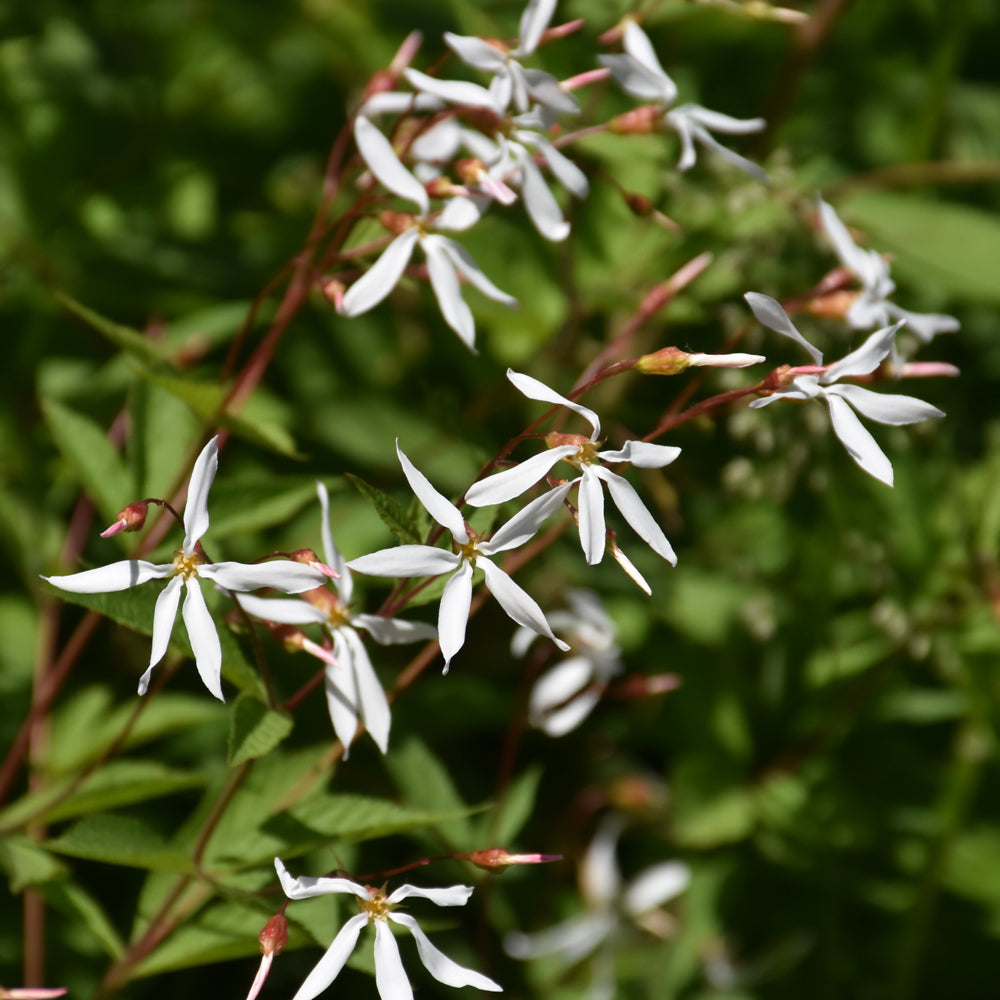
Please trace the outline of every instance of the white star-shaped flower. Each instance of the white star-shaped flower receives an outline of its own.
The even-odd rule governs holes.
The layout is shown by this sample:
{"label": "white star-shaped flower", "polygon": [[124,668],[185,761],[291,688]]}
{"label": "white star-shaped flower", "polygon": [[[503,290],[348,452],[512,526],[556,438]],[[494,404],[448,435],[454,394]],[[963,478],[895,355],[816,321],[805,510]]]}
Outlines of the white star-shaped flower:
{"label": "white star-shaped flower", "polygon": [[[854,411],[869,419],[882,424],[900,426],[946,415],[937,407],[910,396],[875,392],[855,384],[835,385],[841,378],[865,375],[875,371],[892,350],[896,334],[904,321],[873,332],[859,348],[821,371],[794,376],[788,385],[750,403],[750,408],[760,408],[780,399],[804,400],[822,398],[828,406],[834,431],[854,461],[866,472],[887,485],[893,486],[893,471],[891,463]],[[760,293],[747,293],[745,297],[758,320],[772,329],[794,340],[809,351],[818,367],[822,367],[822,354],[801,335],[777,301]]]}
{"label": "white star-shaped flower", "polygon": [[727,134],[750,134],[764,129],[766,122],[761,118],[742,120],[691,103],[670,108],[677,96],[677,86],[662,67],[648,37],[634,20],[629,20],[623,29],[624,55],[600,55],[599,60],[612,74],[620,86],[631,96],[660,105],[665,109],[664,121],[679,137],[682,149],[678,169],[685,171],[696,163],[695,141],[709,148],[740,169],[759,180],[767,182],[768,176],[762,168],[719,143],[711,134],[710,130]]}
{"label": "white star-shaped flower", "polygon": [[395,910],[404,899],[415,897],[429,900],[439,906],[464,906],[474,890],[471,886],[457,885],[445,888],[423,888],[404,884],[389,894],[342,877],[292,877],[279,859],[275,857],[275,867],[286,896],[295,900],[340,893],[353,895],[362,911],[348,920],[338,933],[328,949],[294,996],[293,1000],[312,1000],[330,985],[343,968],[355,946],[364,926],[374,923],[375,933],[374,953],[376,986],[381,1000],[412,1000],[413,992],[401,960],[400,951],[389,925],[390,921],[407,929],[414,937],[421,962],[434,978],[447,985],[456,987],[469,986],[485,991],[500,992],[502,987],[482,974],[459,965],[434,946],[413,917]]}
{"label": "white star-shaped flower", "polygon": [[675,566],[676,553],[632,486],[623,478],[605,467],[602,463],[625,463],[644,468],[661,468],[673,462],[680,455],[681,448],[628,440],[621,449],[598,451],[601,424],[595,412],[560,395],[536,379],[508,369],[507,377],[523,394],[532,399],[564,406],[583,417],[592,425],[590,438],[579,435],[549,435],[550,449],[521,463],[478,482],[467,491],[466,499],[473,507],[501,503],[520,495],[541,480],[558,461],[564,460],[580,469],[580,476],[556,489],[563,491],[579,483],[579,526],[581,545],[588,564],[599,564],[603,558],[606,546],[603,486],[607,487],[612,500],[634,531],[659,555]]}
{"label": "white star-shaped flower", "polygon": [[334,582],[336,594],[324,587],[309,591],[302,600],[292,600],[245,597],[240,600],[247,613],[263,620],[289,625],[319,624],[327,630],[332,640],[335,664],[326,663],[325,690],[329,713],[336,735],[343,745],[346,759],[360,719],[383,754],[387,751],[391,720],[390,708],[359,632],[363,629],[381,646],[433,639],[437,633],[432,625],[373,615],[350,613],[349,606],[353,592],[352,574],[333,540],[329,524],[329,502],[326,486],[316,483],[322,511],[322,535],[325,562],[340,574]]}
{"label": "white star-shaped flower", "polygon": [[377,179],[393,193],[416,204],[421,214],[391,242],[371,268],[347,290],[340,307],[341,314],[352,317],[367,312],[389,295],[402,275],[418,244],[425,255],[431,286],[446,322],[470,348],[474,349],[475,325],[472,313],[461,294],[460,275],[483,294],[510,307],[516,306],[518,301],[494,285],[460,244],[431,230],[462,231],[474,224],[482,216],[479,210],[469,199],[453,198],[441,212],[431,215],[429,197],[422,183],[402,164],[387,138],[366,118],[359,115],[355,122],[355,139],[365,163]]}
{"label": "white star-shaped flower", "polygon": [[888,263],[877,251],[862,249],[855,244],[846,227],[829,204],[820,199],[819,204],[822,224],[842,265],[860,281],[862,288],[847,314],[847,321],[856,329],[870,329],[875,326],[884,327],[894,320],[904,320],[908,329],[923,343],[929,343],[937,334],[956,331],[959,327],[958,319],[949,315],[913,313],[899,307],[889,300],[896,287],[890,276]]}
{"label": "white star-shaped flower", "polygon": [[458,509],[431,484],[403,453],[397,442],[397,454],[410,487],[431,516],[451,533],[456,552],[425,545],[405,544],[366,555],[347,563],[349,569],[369,575],[409,578],[454,573],[445,587],[439,604],[438,633],[446,673],[452,659],[464,643],[473,587],[473,575],[476,568],[482,569],[486,585],[503,609],[515,622],[551,639],[564,651],[570,647],[555,636],[538,604],[505,572],[492,562],[490,557],[524,544],[535,534],[543,521],[561,505],[570,486],[559,487],[529,504],[485,541],[481,540],[470,531]]}
{"label": "white star-shaped flower", "polygon": [[207,497],[218,467],[217,438],[213,438],[200,453],[191,475],[183,518],[185,533],[183,545],[169,564],[155,564],[142,560],[124,560],[99,568],[64,576],[44,577],[54,586],[73,593],[97,593],[121,591],[154,579],[172,578],[157,599],[154,610],[152,645],[149,666],[140,679],[138,693],[145,694],[154,667],[166,653],[183,588],[185,592],[182,614],[201,679],[210,692],[220,700],[224,700],[221,685],[221,649],[219,637],[201,591],[200,580],[207,580],[225,590],[241,592],[267,587],[294,594],[319,586],[328,578],[324,574],[308,565],[288,560],[251,564],[232,562],[207,563],[198,543],[209,527]]}

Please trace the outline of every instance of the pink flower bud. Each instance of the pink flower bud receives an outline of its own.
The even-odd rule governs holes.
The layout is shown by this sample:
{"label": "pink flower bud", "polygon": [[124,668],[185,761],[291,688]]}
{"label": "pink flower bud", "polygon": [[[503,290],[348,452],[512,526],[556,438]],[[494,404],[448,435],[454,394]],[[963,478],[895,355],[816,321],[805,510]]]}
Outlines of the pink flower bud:
{"label": "pink flower bud", "polygon": [[320,289],[324,297],[339,311],[342,304],[346,289],[344,283],[336,279],[327,279],[321,283]]}
{"label": "pink flower bud", "polygon": [[148,510],[148,505],[146,501],[136,501],[121,510],[118,514],[115,523],[102,532],[100,537],[105,538],[111,537],[121,532],[139,531],[144,525]]}
{"label": "pink flower bud", "polygon": [[502,870],[514,865],[544,863],[562,860],[562,855],[547,855],[535,853],[529,854],[510,854],[505,848],[494,848],[477,851],[462,856],[484,870]]}
{"label": "pink flower bud", "polygon": [[655,105],[644,105],[612,118],[608,125],[609,131],[616,134],[648,134],[663,130],[663,109]]}
{"label": "pink flower bud", "polygon": [[289,558],[294,561],[307,565],[328,577],[332,579],[339,579],[340,575],[336,570],[319,560],[315,551],[309,548],[306,548],[290,553]]}
{"label": "pink flower bud", "polygon": [[288,926],[287,921],[283,914],[276,914],[268,920],[258,937],[263,955],[272,955],[280,953],[286,945],[288,937]]}

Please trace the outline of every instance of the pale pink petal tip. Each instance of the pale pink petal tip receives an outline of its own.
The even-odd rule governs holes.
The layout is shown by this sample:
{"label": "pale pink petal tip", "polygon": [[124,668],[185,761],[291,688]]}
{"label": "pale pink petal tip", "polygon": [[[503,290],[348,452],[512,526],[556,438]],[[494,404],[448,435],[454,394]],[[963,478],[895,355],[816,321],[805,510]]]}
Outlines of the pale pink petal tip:
{"label": "pale pink petal tip", "polygon": [[109,527],[100,533],[100,537],[105,538],[113,537],[127,528],[127,522],[123,520],[118,520]]}

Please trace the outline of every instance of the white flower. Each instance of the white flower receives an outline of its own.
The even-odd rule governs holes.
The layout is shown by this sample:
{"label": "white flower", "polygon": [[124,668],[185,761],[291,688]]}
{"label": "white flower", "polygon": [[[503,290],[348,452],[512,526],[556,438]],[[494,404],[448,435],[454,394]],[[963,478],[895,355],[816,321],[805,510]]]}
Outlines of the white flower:
{"label": "white flower", "polygon": [[309,592],[302,601],[245,597],[240,601],[247,612],[263,620],[290,625],[320,624],[332,637],[335,664],[326,663],[325,690],[329,712],[335,733],[343,745],[346,759],[360,719],[383,754],[387,751],[391,717],[389,705],[358,630],[365,630],[378,643],[383,645],[404,643],[435,638],[436,632],[432,625],[364,614],[352,614],[348,608],[353,592],[352,576],[332,537],[329,525],[329,504],[326,486],[316,483],[322,510],[322,536],[325,561],[340,574],[334,582],[337,595],[324,587]]}
{"label": "white flower", "polygon": [[[571,589],[566,592],[571,609],[552,612],[548,616],[550,624],[570,641],[572,655],[561,661],[543,674],[536,682],[529,697],[528,710],[530,724],[552,737],[562,736],[578,726],[596,706],[608,681],[622,670],[620,651],[615,641],[616,631],[597,594],[589,590]],[[512,654],[519,657],[523,656],[536,636],[529,630],[519,628],[512,640]]]}
{"label": "white flower", "polygon": [[241,592],[267,587],[295,594],[325,583],[326,575],[311,567],[288,559],[251,565],[234,562],[207,563],[198,543],[209,527],[207,497],[218,467],[217,438],[213,438],[200,453],[191,475],[183,518],[185,533],[183,545],[169,564],[155,564],[142,560],[125,560],[103,567],[70,575],[43,578],[58,588],[75,593],[97,593],[121,591],[154,579],[172,578],[157,599],[154,611],[152,646],[149,666],[140,679],[138,692],[141,696],[147,690],[153,668],[166,653],[183,586],[186,593],[182,611],[200,677],[210,693],[224,701],[221,685],[221,648],[217,631],[207,608],[199,581],[205,578],[225,590]]}
{"label": "white flower", "polygon": [[376,985],[381,1000],[412,1000],[413,995],[389,921],[406,928],[414,936],[421,961],[434,978],[450,987],[472,986],[480,990],[500,992],[503,988],[486,976],[457,964],[434,946],[411,915],[395,912],[398,904],[410,897],[427,899],[439,906],[464,906],[473,891],[472,887],[463,885],[427,889],[404,884],[387,896],[381,891],[341,877],[291,877],[280,859],[275,858],[275,867],[285,893],[290,899],[299,900],[327,894],[345,893],[354,895],[362,912],[350,918],[339,931],[328,949],[298,990],[293,1000],[312,1000],[330,985],[345,965],[365,925],[373,922],[375,930],[374,952]]}
{"label": "white flower", "polygon": [[551,639],[564,651],[570,647],[556,638],[538,604],[489,558],[523,544],[534,536],[542,522],[561,505],[570,487],[559,487],[529,504],[485,541],[478,539],[467,527],[459,510],[430,484],[402,452],[397,441],[397,454],[408,482],[421,503],[438,523],[450,531],[457,553],[425,545],[405,544],[366,555],[347,563],[350,569],[366,574],[397,577],[432,576],[454,572],[444,589],[439,605],[438,634],[446,673],[452,659],[464,643],[473,587],[473,573],[477,567],[483,571],[486,585],[505,611],[515,622]]}
{"label": "white flower", "polygon": [[376,178],[393,193],[416,204],[422,215],[392,241],[371,268],[346,291],[340,309],[341,314],[353,317],[368,311],[388,296],[405,270],[416,246],[420,246],[426,257],[431,286],[446,322],[470,348],[474,349],[475,325],[471,311],[461,295],[460,274],[487,297],[511,307],[518,305],[516,299],[501,290],[490,281],[463,247],[455,241],[428,230],[462,231],[477,222],[481,212],[467,199],[453,198],[441,213],[431,216],[429,198],[423,185],[400,161],[388,140],[369,120],[359,115],[355,122],[355,138],[361,155]]}
{"label": "white flower", "polygon": [[476,507],[501,503],[518,496],[541,480],[558,461],[563,460],[581,469],[580,476],[557,489],[564,490],[578,482],[580,488],[578,501],[580,540],[588,564],[600,564],[605,551],[606,539],[602,485],[606,485],[612,500],[633,529],[658,555],[675,565],[677,555],[634,489],[625,479],[606,468],[601,462],[625,463],[644,468],[660,468],[673,462],[680,454],[681,448],[628,440],[620,450],[598,451],[601,421],[595,412],[562,396],[532,377],[508,369],[507,378],[525,395],[532,399],[565,406],[586,419],[593,427],[589,439],[579,435],[549,435],[554,446],[516,466],[498,473],[473,485],[466,494],[467,502]]}
{"label": "white flower", "polygon": [[633,97],[659,104],[667,110],[664,118],[666,125],[677,133],[682,147],[678,168],[683,171],[694,165],[696,158],[694,142],[699,142],[758,180],[767,181],[767,173],[756,164],[726,148],[711,135],[710,130],[727,134],[746,134],[760,131],[767,124],[761,117],[743,121],[692,103],[670,108],[677,96],[677,86],[662,67],[648,37],[635,21],[628,20],[624,29],[624,55],[602,55],[598,59],[612,74],[621,87]]}
{"label": "white flower", "polygon": [[624,887],[615,859],[615,850],[622,827],[621,821],[612,816],[601,825],[580,866],[580,883],[586,912],[536,934],[513,933],[504,940],[505,950],[513,957],[524,960],[542,956],[560,955],[569,966],[593,954],[593,977],[589,994],[590,1000],[610,1000],[615,996],[614,959],[617,946],[632,922],[655,933],[662,932],[669,919],[659,907],[683,893],[690,881],[690,870],[681,862],[672,861],[660,863],[641,872]]}
{"label": "white flower", "polygon": [[923,343],[929,343],[938,333],[953,332],[959,328],[959,320],[949,315],[912,313],[897,306],[887,299],[895,290],[895,284],[890,277],[888,264],[882,256],[875,251],[862,249],[855,244],[846,227],[829,204],[820,199],[819,204],[822,223],[840,261],[861,282],[862,288],[847,314],[847,321],[856,329],[870,329],[876,326],[886,326],[893,320],[905,320],[908,329]]}
{"label": "white flower", "polygon": [[[893,486],[893,470],[890,461],[853,411],[882,424],[899,426],[946,415],[930,404],[910,396],[878,393],[854,384],[834,385],[841,378],[865,375],[875,371],[892,350],[897,331],[904,323],[900,322],[872,333],[860,347],[820,373],[795,376],[788,385],[750,403],[750,408],[760,408],[780,399],[803,400],[821,398],[827,403],[834,431],[852,458],[863,470],[887,485]],[[745,297],[759,321],[799,343],[809,351],[818,366],[822,365],[822,356],[796,329],[775,299],[756,293],[747,293]]]}

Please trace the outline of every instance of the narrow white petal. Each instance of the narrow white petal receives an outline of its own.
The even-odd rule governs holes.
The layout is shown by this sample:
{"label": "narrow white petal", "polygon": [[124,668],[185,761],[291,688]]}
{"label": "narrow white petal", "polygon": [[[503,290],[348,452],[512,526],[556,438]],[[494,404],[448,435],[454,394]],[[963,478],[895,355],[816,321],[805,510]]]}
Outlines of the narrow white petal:
{"label": "narrow white petal", "polygon": [[172,564],[159,565],[140,560],[124,560],[101,567],[73,574],[59,576],[41,577],[54,586],[69,592],[86,594],[116,592],[136,586],[153,579],[162,579],[175,572]]}
{"label": "narrow white petal", "polygon": [[503,109],[497,107],[494,97],[483,87],[463,81],[449,81],[436,79],[413,69],[405,69],[404,75],[410,84],[417,90],[431,94],[449,103],[468,106],[485,108],[499,114],[503,114]]}
{"label": "narrow white petal", "polygon": [[616,919],[611,912],[587,914],[575,917],[535,934],[511,933],[504,938],[504,950],[513,957],[524,960],[551,955],[560,955],[568,965],[592,953],[613,931]]}
{"label": "narrow white petal", "polygon": [[897,332],[904,323],[900,322],[872,333],[859,348],[831,366],[819,379],[820,384],[829,385],[840,378],[867,374],[877,369],[883,360],[890,352]]}
{"label": "narrow white petal", "polygon": [[847,228],[830,205],[823,200],[819,198],[819,207],[821,220],[825,231],[833,246],[835,252],[843,265],[860,277],[865,268],[866,253],[858,247],[851,237]]}
{"label": "narrow white petal", "polygon": [[711,110],[696,104],[685,104],[674,109],[676,113],[682,114],[708,129],[726,134],[750,134],[760,131],[767,125],[764,118],[738,119],[722,113]]}
{"label": "narrow white petal", "polygon": [[609,70],[617,83],[626,93],[640,100],[656,102],[668,106],[676,96],[676,88],[666,75],[660,76],[646,68],[630,55],[599,55],[598,59],[602,66]]}
{"label": "narrow white petal", "polygon": [[591,710],[599,699],[599,695],[595,692],[589,697],[583,697],[584,690],[594,678],[593,664],[585,656],[573,656],[559,663],[543,674],[535,684],[529,696],[528,709],[529,719],[532,725],[543,730],[550,736],[561,736],[575,728]]}
{"label": "narrow white petal", "polygon": [[664,70],[647,35],[634,20],[629,20],[625,26],[623,34],[623,47],[626,53],[652,74],[661,80],[665,90],[665,103],[671,103],[676,95],[676,88],[671,80]]}
{"label": "narrow white petal", "polygon": [[661,468],[671,463],[679,456],[681,449],[675,446],[665,446],[647,442],[631,440],[625,443],[621,450],[613,451],[603,451],[598,453],[602,460],[608,462],[626,462],[638,468]]}
{"label": "narrow white petal", "polygon": [[496,74],[505,68],[506,63],[503,55],[498,49],[481,38],[473,36],[462,36],[444,31],[443,38],[446,44],[468,65],[492,74]]}
{"label": "narrow white petal", "polygon": [[833,386],[826,390],[826,395],[835,394],[846,400],[863,416],[882,424],[897,426],[907,425],[927,419],[944,417],[945,413],[931,404],[914,397],[875,392],[856,385],[845,384]]}
{"label": "narrow white petal", "polygon": [[430,208],[429,198],[423,185],[404,166],[395,152],[391,143],[376,126],[360,114],[355,120],[354,133],[359,151],[367,166],[378,180],[393,193],[417,205],[422,215],[426,215]]}
{"label": "narrow white petal", "polygon": [[488,200],[481,197],[477,199],[470,197],[456,196],[449,199],[443,210],[434,218],[434,229],[452,232],[461,232],[470,228],[481,220],[488,204]]}
{"label": "narrow white petal", "polygon": [[409,485],[424,507],[438,523],[447,529],[459,544],[468,543],[469,537],[462,515],[452,503],[433,487],[429,481],[413,464],[401,449],[397,439],[396,446],[397,455]]}
{"label": "narrow white petal", "polygon": [[517,56],[525,56],[534,52],[538,45],[542,35],[548,26],[555,10],[557,0],[529,0],[521,16],[519,27],[519,44],[515,51]]}
{"label": "narrow white petal", "polygon": [[340,930],[323,956],[307,977],[292,1000],[312,1000],[326,989],[334,980],[346,963],[356,944],[362,929],[368,921],[368,913],[359,913],[349,919]]}
{"label": "narrow white petal", "polygon": [[388,902],[396,903],[406,898],[416,897],[428,900],[439,906],[452,906],[465,905],[474,891],[474,887],[464,885],[436,888],[426,888],[405,884],[392,891],[388,898]]}
{"label": "narrow white petal", "polygon": [[518,547],[526,542],[534,535],[545,520],[561,507],[573,483],[569,482],[556,487],[529,503],[503,526],[495,532],[489,540],[479,545],[479,551],[487,556]]}
{"label": "narrow white petal", "polygon": [[863,470],[887,485],[893,486],[893,471],[890,461],[847,403],[838,395],[827,393],[826,398],[829,405],[832,424],[835,432],[853,459]]}
{"label": "narrow white petal", "polygon": [[647,596],[651,596],[652,592],[651,588],[643,576],[631,561],[619,547],[616,545],[612,547],[612,555],[616,561],[626,573]]}
{"label": "narrow white petal", "polygon": [[462,560],[457,570],[445,586],[439,605],[438,628],[439,641],[444,659],[444,674],[449,670],[451,660],[464,645],[469,612],[471,604],[473,568],[467,560]]}
{"label": "narrow white petal", "polygon": [[359,113],[367,117],[383,114],[407,114],[415,112],[434,112],[442,109],[443,103],[437,98],[429,94],[396,91],[373,94],[359,109]]}
{"label": "narrow white petal", "polygon": [[769,328],[793,340],[805,349],[813,359],[816,365],[822,365],[822,353],[810,344],[795,327],[779,303],[771,297],[760,293],[748,292],[744,297],[758,321]]}
{"label": "narrow white petal", "polygon": [[298,900],[336,893],[349,893],[370,901],[371,893],[361,885],[346,878],[317,877],[304,876],[293,878],[279,858],[274,858],[275,868],[285,894],[288,898]]}
{"label": "narrow white petal", "polygon": [[481,270],[465,248],[453,240],[443,237],[433,237],[433,239],[440,241],[440,245],[448,256],[457,271],[482,294],[491,299],[512,308],[518,306],[518,300],[498,288]]}
{"label": "narrow white petal", "polygon": [[551,738],[559,738],[578,728],[600,701],[600,693],[596,690],[582,692],[562,707],[555,708],[543,714],[535,714],[530,723]]}
{"label": "narrow white petal", "polygon": [[490,591],[507,614],[513,621],[551,639],[562,651],[568,651],[569,645],[556,637],[552,631],[539,605],[506,573],[487,559],[480,558],[477,564],[484,574],[486,584]]}
{"label": "narrow white petal", "polygon": [[602,822],[587,851],[580,866],[579,879],[584,897],[591,906],[604,907],[611,906],[619,895],[621,884],[621,877],[616,861],[617,844],[623,828],[623,821],[615,814],[611,814]]}
{"label": "narrow white petal", "polygon": [[655,865],[640,873],[627,887],[622,898],[623,908],[632,916],[637,917],[675,898],[687,888],[690,882],[690,870],[687,865],[676,861],[670,861]]}
{"label": "narrow white petal", "polygon": [[594,473],[595,466],[589,465],[584,469],[580,482],[578,501],[580,542],[588,565],[597,565],[603,560],[606,544],[606,531],[604,513],[604,500],[602,488],[599,479]]}
{"label": "narrow white petal", "polygon": [[209,517],[207,505],[208,495],[216,474],[218,465],[218,450],[217,437],[213,437],[206,445],[198,456],[191,474],[183,518],[185,531],[184,552],[190,554],[198,540],[205,534],[209,526]]}
{"label": "narrow white petal", "polygon": [[561,184],[578,198],[585,198],[589,192],[589,184],[586,176],[580,168],[549,142],[545,137],[538,133],[527,133],[517,132],[514,136],[524,141],[529,142],[538,148],[553,174]]}
{"label": "narrow white petal", "polygon": [[914,313],[896,306],[892,303],[885,303],[892,316],[905,320],[908,329],[923,343],[928,343],[938,334],[958,331],[960,325],[958,319],[952,316],[944,314]]}
{"label": "narrow white petal", "polygon": [[696,164],[696,153],[693,136],[694,125],[685,115],[672,115],[668,113],[665,121],[676,131],[681,143],[681,155],[678,162],[678,169],[683,172],[688,170]]}
{"label": "narrow white petal", "polygon": [[[739,169],[763,183],[768,183],[770,179],[766,171],[757,164],[735,152],[719,142],[702,126],[695,121],[690,126],[693,137],[704,146],[710,149]],[[673,112],[667,115],[668,121]],[[690,117],[686,120],[691,121]]]}
{"label": "narrow white petal", "polygon": [[594,411],[562,396],[538,380],[530,376],[507,369],[507,377],[521,393],[530,398],[535,400],[564,406],[583,417],[591,424],[592,430],[591,439],[596,440],[600,435],[600,419]]}
{"label": "narrow white petal", "polygon": [[182,615],[192,647],[198,672],[203,682],[210,693],[221,701],[225,701],[221,686],[221,664],[222,658],[220,642],[216,628],[205,602],[198,577],[192,577],[186,581],[186,594],[182,609]]}
{"label": "narrow white petal", "polygon": [[402,644],[436,638],[436,627],[428,623],[394,618],[387,618],[377,615],[360,614],[351,617],[351,625],[365,630],[371,635],[375,642],[384,645]]}
{"label": "narrow white petal", "polygon": [[676,565],[677,557],[672,547],[659,526],[640,498],[638,494],[628,481],[604,468],[595,467],[595,473],[606,482],[612,499],[619,510],[633,529],[653,550],[672,565]]}
{"label": "narrow white petal", "polygon": [[317,481],[316,486],[321,508],[321,535],[325,562],[339,574],[339,579],[335,581],[335,586],[344,603],[350,603],[353,591],[353,584],[350,571],[347,567],[346,561],[334,542],[330,528],[329,517],[329,501],[328,492],[325,484]]}
{"label": "narrow white petal", "polygon": [[198,575],[214,582],[225,589],[238,592],[267,588],[273,588],[289,594],[301,593],[326,584],[327,577],[311,566],[290,560],[274,560],[267,562],[252,564],[226,561],[198,566]]}
{"label": "narrow white petal", "polygon": [[445,238],[438,236],[426,236],[420,239],[421,246],[426,256],[429,279],[432,289],[445,322],[470,349],[474,350],[475,332],[475,322],[470,308],[462,297],[460,281],[449,256],[445,251],[442,242]]}
{"label": "narrow white petal", "polygon": [[180,600],[183,579],[179,575],[172,578],[157,598],[154,609],[153,632],[149,666],[140,679],[138,693],[143,696],[148,688],[152,669],[164,656],[168,647]]}
{"label": "narrow white petal", "polygon": [[368,575],[394,577],[408,577],[435,576],[455,569],[461,560],[458,556],[446,550],[424,545],[402,545],[377,551],[350,561],[348,565],[353,571]]}
{"label": "narrow white petal", "polygon": [[412,988],[407,977],[395,939],[385,920],[374,920],[376,934],[375,947],[375,972],[377,989],[381,1000],[413,1000]]}
{"label": "narrow white petal", "polygon": [[524,205],[531,221],[540,235],[551,242],[560,242],[568,236],[570,231],[570,224],[564,219],[559,205],[530,154],[525,150],[519,158],[521,174],[521,192]]}
{"label": "narrow white petal", "polygon": [[502,503],[519,496],[546,476],[550,469],[560,460],[576,453],[579,449],[573,445],[563,445],[540,453],[512,467],[495,474],[472,485],[467,492],[465,499],[471,506],[480,507]]}
{"label": "narrow white petal", "polygon": [[415,940],[421,961],[434,978],[447,985],[455,987],[471,986],[481,990],[496,992],[502,991],[502,987],[481,973],[461,966],[455,962],[434,946],[412,916],[394,911],[388,916],[391,920],[409,929]]}
{"label": "narrow white petal", "polygon": [[395,286],[409,262],[420,232],[412,227],[394,239],[386,248],[369,270],[350,287],[345,294],[340,309],[342,315],[352,317],[365,313],[386,298]]}
{"label": "narrow white petal", "polygon": [[698,353],[688,355],[688,366],[702,366],[736,368],[742,368],[762,363],[767,360],[765,356],[743,353],[718,354],[718,355]]}
{"label": "narrow white petal", "polygon": [[351,652],[350,660],[361,710],[361,717],[367,730],[382,753],[386,753],[391,725],[391,711],[381,684],[375,672],[363,643],[355,631],[349,628],[343,628],[339,631]]}
{"label": "narrow white petal", "polygon": [[324,675],[324,689],[329,715],[336,736],[344,748],[344,760],[348,759],[351,745],[355,737],[361,712],[359,693],[357,689],[356,676],[352,659],[353,652],[344,640],[345,629],[336,629],[333,633],[333,653],[338,666],[328,665]]}
{"label": "narrow white petal", "polygon": [[571,94],[564,90],[557,79],[549,73],[536,69],[525,69],[514,63],[511,67],[511,73],[514,78],[521,77],[520,81],[530,98],[543,108],[555,114],[578,114],[580,110],[579,104]]}

